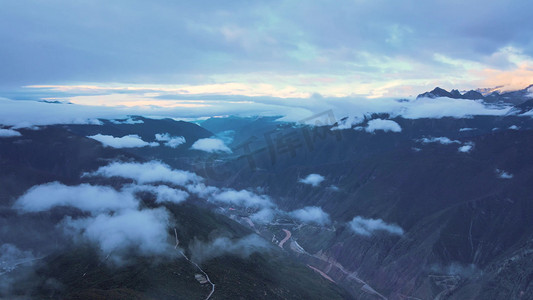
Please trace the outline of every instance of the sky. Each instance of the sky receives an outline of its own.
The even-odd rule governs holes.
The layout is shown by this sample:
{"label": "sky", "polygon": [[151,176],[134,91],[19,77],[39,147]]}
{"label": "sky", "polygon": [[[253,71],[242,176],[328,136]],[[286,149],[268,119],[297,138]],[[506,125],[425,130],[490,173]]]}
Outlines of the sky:
{"label": "sky", "polygon": [[261,97],[280,99],[303,99],[315,97],[354,98],[411,97],[438,86],[449,89],[456,88],[462,90],[499,87],[504,90],[524,88],[533,82],[533,26],[529,26],[533,2],[528,0],[467,0],[425,1],[415,0],[393,1],[378,0],[298,1],[294,0],[242,1],[177,1],[163,0],[143,1],[93,0],[89,1],[29,0],[0,0],[0,97],[15,99],[58,99],[86,105],[107,106],[115,105],[196,108],[206,104],[201,101],[214,100],[225,102]]}

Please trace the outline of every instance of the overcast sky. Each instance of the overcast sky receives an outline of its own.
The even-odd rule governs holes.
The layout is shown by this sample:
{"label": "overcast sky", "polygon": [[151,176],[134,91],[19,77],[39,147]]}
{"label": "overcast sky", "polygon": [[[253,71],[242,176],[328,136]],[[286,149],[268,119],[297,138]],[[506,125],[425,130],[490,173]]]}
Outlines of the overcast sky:
{"label": "overcast sky", "polygon": [[129,103],[139,97],[152,101],[171,100],[176,97],[206,95],[267,96],[285,98],[305,98],[315,93],[328,97],[390,97],[415,95],[435,86],[464,89],[502,85],[508,88],[522,88],[533,83],[533,28],[531,24],[532,0],[457,0],[435,1],[405,0],[401,1],[369,0],[305,1],[295,0],[239,1],[104,0],[74,1],[0,0],[0,91],[4,97],[38,94],[49,96],[67,96],[106,95],[89,99],[89,103],[108,104],[115,102]]}

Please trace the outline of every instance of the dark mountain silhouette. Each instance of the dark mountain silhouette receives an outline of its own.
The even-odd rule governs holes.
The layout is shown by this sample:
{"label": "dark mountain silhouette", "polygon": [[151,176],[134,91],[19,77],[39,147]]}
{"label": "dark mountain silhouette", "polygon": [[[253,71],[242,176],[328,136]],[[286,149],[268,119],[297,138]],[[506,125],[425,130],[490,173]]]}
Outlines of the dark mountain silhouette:
{"label": "dark mountain silhouette", "polygon": [[462,99],[477,100],[482,99],[489,103],[506,103],[516,105],[520,104],[528,100],[533,98],[533,94],[530,90],[533,86],[532,84],[524,89],[520,90],[501,93],[493,92],[485,96],[478,91],[471,90],[466,92],[462,94],[462,93],[455,89],[449,92],[444,89],[437,87],[431,91],[423,93],[418,95],[417,98],[431,98],[446,97],[456,99]]}

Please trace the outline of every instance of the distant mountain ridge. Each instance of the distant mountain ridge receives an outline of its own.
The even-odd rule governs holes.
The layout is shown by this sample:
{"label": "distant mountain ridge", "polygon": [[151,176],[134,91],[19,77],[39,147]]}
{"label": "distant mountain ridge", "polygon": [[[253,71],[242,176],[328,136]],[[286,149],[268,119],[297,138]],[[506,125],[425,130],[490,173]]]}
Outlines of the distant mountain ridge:
{"label": "distant mountain ridge", "polygon": [[529,86],[525,88],[520,90],[501,93],[495,91],[489,94],[484,95],[480,92],[482,90],[472,90],[462,93],[456,89],[449,91],[439,87],[434,88],[432,91],[422,93],[417,96],[417,99],[422,98],[431,98],[446,97],[454,99],[461,99],[476,100],[480,99],[486,102],[491,103],[507,103],[515,105],[521,104],[533,98],[533,85],[529,85]]}

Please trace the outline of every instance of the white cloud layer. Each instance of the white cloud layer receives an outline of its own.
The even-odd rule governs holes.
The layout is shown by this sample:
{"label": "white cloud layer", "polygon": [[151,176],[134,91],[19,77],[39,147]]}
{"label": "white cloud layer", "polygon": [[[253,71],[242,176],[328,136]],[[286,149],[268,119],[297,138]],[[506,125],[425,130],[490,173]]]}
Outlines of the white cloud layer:
{"label": "white cloud layer", "polygon": [[191,147],[191,149],[198,150],[210,153],[218,153],[222,152],[227,153],[232,153],[231,149],[225,145],[223,141],[219,139],[213,138],[204,138],[196,141]]}
{"label": "white cloud layer", "polygon": [[378,130],[386,132],[400,132],[403,130],[402,129],[398,123],[394,121],[390,120],[376,119],[374,119],[369,121],[367,126],[364,131],[368,132],[373,133]]}
{"label": "white cloud layer", "polygon": [[128,135],[121,137],[116,137],[109,135],[96,134],[92,136],[87,136],[87,137],[98,141],[107,147],[118,148],[129,148],[144,147],[148,146],[152,147],[159,146],[159,143],[155,142],[151,142],[151,143],[143,141],[140,136],[136,135]]}
{"label": "white cloud layer", "polygon": [[403,235],[404,232],[402,228],[398,226],[393,224],[389,224],[385,222],[381,219],[369,219],[363,218],[359,216],[355,216],[348,224],[350,229],[354,231],[357,234],[365,236],[369,236],[373,235],[376,231],[383,231],[395,235]]}
{"label": "white cloud layer", "polygon": [[312,223],[320,225],[325,225],[331,222],[328,214],[322,210],[322,208],[314,206],[308,206],[301,209],[295,210],[289,213],[290,216],[304,223]]}
{"label": "white cloud layer", "polygon": [[319,186],[325,179],[325,177],[318,174],[309,174],[306,178],[302,179],[299,180],[300,183],[302,183],[314,186],[315,187]]}
{"label": "white cloud layer", "polygon": [[171,137],[169,133],[163,133],[159,134],[155,135],[156,140],[160,142],[164,142],[164,145],[172,148],[176,148],[180,145],[186,143],[186,141],[185,137],[181,136],[172,136]]}

